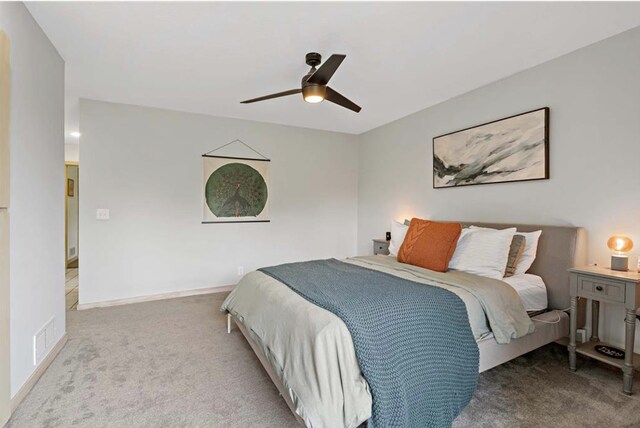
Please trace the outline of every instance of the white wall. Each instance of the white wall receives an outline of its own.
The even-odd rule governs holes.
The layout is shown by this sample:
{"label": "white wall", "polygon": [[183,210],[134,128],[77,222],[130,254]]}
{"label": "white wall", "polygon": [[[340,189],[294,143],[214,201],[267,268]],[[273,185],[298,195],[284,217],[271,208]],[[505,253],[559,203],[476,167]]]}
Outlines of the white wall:
{"label": "white wall", "polygon": [[[237,268],[241,264],[247,272],[262,266],[307,259],[351,256],[355,254],[357,203],[357,136],[149,108],[84,100],[80,101],[80,129],[82,133],[82,153],[80,215],[80,247],[82,251],[82,267],[80,271],[80,304],[233,284],[238,281]],[[270,173],[270,223],[220,224],[202,224],[202,154],[237,137],[272,159]],[[96,208],[109,208],[111,217],[110,221],[96,221]],[[247,155],[240,149],[226,154]]]}
{"label": "white wall", "polygon": [[[78,237],[79,193],[79,178],[78,180],[79,170],[77,165],[67,165],[66,168],[67,172],[65,177],[74,181],[74,196],[67,196],[66,201],[67,206],[66,210],[67,220],[66,224],[67,230],[67,249],[66,260],[68,261],[77,258],[79,254],[78,249]],[[65,195],[67,191],[67,183],[65,183]]]}
{"label": "white wall", "polygon": [[65,333],[64,282],[64,202],[62,191],[64,183],[64,61],[21,2],[0,3],[0,27],[8,34],[11,44],[10,158],[11,162],[10,182],[10,271],[11,373],[12,395],[16,393],[36,368],[33,363],[33,335],[53,317],[56,330],[54,344]]}
{"label": "white wall", "polygon": [[[79,162],[79,144],[67,144],[69,143],[65,144],[65,161],[68,162]],[[73,138],[71,137],[66,137],[69,138]]]}
{"label": "white wall", "polygon": [[[442,103],[361,135],[359,183],[358,248],[361,253],[371,253],[371,238],[383,236],[391,220],[416,216],[433,219],[573,225],[586,227],[589,237],[589,260],[604,265],[610,261],[606,240],[613,233],[623,233],[632,237],[637,246],[630,259],[634,268],[640,245],[640,100],[640,27]],[[544,106],[550,107],[550,180],[441,189],[432,189],[432,137]],[[609,338],[618,343],[623,342],[623,312],[606,307],[603,323]]]}

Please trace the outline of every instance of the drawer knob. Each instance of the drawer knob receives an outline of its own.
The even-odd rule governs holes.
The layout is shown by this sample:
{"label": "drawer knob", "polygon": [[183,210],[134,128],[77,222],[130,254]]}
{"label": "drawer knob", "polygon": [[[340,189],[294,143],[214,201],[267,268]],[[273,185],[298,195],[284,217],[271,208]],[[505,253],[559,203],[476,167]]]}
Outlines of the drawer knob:
{"label": "drawer knob", "polygon": [[601,292],[602,290],[603,292],[603,287],[598,285],[597,287],[596,285],[596,290]]}

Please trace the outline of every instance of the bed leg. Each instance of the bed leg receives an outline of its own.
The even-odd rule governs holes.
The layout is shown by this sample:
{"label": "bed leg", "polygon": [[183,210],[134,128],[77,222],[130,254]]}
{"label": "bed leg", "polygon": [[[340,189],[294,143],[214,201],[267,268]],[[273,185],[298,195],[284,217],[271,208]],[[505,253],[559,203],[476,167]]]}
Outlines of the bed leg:
{"label": "bed leg", "polygon": [[231,316],[228,312],[227,317],[227,333],[230,334],[231,332]]}

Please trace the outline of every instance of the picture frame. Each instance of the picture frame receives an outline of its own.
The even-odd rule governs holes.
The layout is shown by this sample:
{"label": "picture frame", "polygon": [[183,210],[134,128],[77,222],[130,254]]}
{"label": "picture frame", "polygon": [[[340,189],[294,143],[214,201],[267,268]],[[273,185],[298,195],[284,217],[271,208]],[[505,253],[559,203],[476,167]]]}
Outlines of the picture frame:
{"label": "picture frame", "polygon": [[474,185],[541,180],[549,179],[549,107],[543,107],[434,137],[432,141],[433,167],[433,188],[436,189]]}

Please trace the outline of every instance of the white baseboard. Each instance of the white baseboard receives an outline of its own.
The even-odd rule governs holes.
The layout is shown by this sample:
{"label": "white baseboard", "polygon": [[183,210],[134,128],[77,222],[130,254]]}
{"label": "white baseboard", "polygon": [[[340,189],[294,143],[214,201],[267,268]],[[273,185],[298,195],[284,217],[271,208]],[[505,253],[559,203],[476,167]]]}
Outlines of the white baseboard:
{"label": "white baseboard", "polygon": [[11,406],[11,414],[15,411],[19,405],[29,393],[49,366],[53,361],[67,342],[67,334],[65,333],[51,350],[46,357],[42,360],[40,364],[18,391],[11,399],[10,408]]}
{"label": "white baseboard", "polygon": [[200,295],[231,291],[236,285],[227,285],[229,286],[213,287],[180,291],[144,296],[112,300],[100,302],[77,304],[77,310],[85,310],[95,308],[100,308],[153,301]]}

